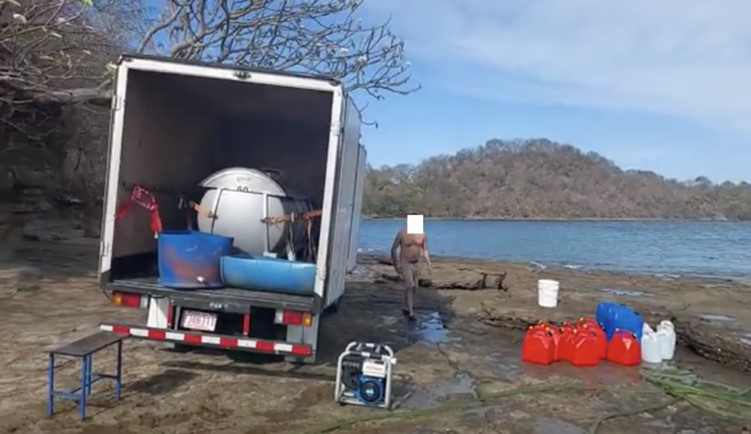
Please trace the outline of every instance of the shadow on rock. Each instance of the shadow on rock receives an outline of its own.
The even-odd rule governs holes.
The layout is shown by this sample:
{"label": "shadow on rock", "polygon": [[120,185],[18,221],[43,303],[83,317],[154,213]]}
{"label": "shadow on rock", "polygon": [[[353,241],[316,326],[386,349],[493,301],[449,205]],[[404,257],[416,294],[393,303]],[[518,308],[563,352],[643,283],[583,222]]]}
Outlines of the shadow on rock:
{"label": "shadow on rock", "polygon": [[195,380],[199,375],[188,371],[173,369],[168,369],[163,372],[133,383],[128,385],[128,390],[134,392],[152,395],[165,395],[170,393],[183,385]]}

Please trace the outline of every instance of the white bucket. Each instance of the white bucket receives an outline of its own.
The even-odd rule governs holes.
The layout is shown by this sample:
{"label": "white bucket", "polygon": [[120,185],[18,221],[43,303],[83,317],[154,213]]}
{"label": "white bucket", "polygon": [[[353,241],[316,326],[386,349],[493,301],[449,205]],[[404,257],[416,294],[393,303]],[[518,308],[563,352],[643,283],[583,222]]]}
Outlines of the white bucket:
{"label": "white bucket", "polygon": [[542,279],[538,281],[538,304],[542,307],[555,308],[558,302],[559,282],[554,280]]}

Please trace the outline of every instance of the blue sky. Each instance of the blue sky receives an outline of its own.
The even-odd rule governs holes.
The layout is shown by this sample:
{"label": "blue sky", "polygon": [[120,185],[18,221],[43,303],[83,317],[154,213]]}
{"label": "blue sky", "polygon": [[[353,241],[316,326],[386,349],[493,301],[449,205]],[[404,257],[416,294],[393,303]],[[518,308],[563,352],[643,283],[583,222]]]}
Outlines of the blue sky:
{"label": "blue sky", "polygon": [[416,83],[422,84],[423,90],[408,96],[393,95],[381,102],[370,102],[365,118],[378,121],[380,128],[364,127],[364,139],[371,164],[419,163],[423,158],[483,144],[487,139],[545,137],[603,155],[625,168],[641,168],[684,180],[704,174],[714,181],[751,180],[751,102],[751,2],[740,0],[707,1],[697,0],[608,0],[408,0],[366,0],[362,19],[374,22],[392,16],[392,29],[404,38]]}

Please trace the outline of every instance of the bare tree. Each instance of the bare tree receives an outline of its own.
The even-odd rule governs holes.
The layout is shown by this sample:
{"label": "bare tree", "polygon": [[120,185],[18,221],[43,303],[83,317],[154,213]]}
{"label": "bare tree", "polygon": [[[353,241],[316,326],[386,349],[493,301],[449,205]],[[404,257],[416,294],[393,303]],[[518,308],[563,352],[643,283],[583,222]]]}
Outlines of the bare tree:
{"label": "bare tree", "polygon": [[[406,60],[404,42],[389,30],[389,21],[374,26],[364,24],[357,18],[365,0],[0,0],[0,163],[0,181],[11,180],[0,184],[0,191],[43,191],[47,200],[68,197],[90,209],[92,221],[96,220],[105,156],[107,106],[111,95],[112,62],[120,53],[131,52],[169,56],[176,58],[318,74],[340,79],[349,91],[362,93],[381,100],[387,93],[408,94],[420,88],[410,85],[410,63]],[[50,179],[59,191],[33,185],[36,179]],[[33,171],[42,171],[45,176],[29,176]],[[19,197],[31,197],[25,193],[12,193]]]}
{"label": "bare tree", "polygon": [[382,98],[384,92],[407,94],[418,88],[408,87],[410,63],[405,58],[404,42],[389,30],[388,22],[373,26],[366,26],[356,17],[365,0],[167,0],[163,12],[138,46],[138,52],[153,52],[183,59],[196,59],[282,70],[291,70],[328,75],[343,80],[350,91],[364,90],[377,99]]}
{"label": "bare tree", "polygon": [[[110,89],[105,62],[100,62],[97,71],[79,66],[92,64],[86,59],[96,47],[113,55],[119,41],[123,50],[129,48],[138,53],[158,54],[179,58],[321,74],[341,79],[349,91],[364,91],[376,99],[382,99],[385,93],[409,94],[419,87],[409,87],[409,62],[405,59],[404,42],[389,30],[388,23],[367,27],[356,16],[365,0],[164,0],[155,19],[150,20],[145,1],[135,8],[132,2],[105,1],[92,4],[91,0],[0,0],[0,97],[6,112],[27,104],[54,102],[69,104],[85,102],[106,103]],[[132,38],[117,36],[143,34],[140,43],[127,47]]]}
{"label": "bare tree", "polygon": [[38,125],[40,116],[55,114],[61,105],[85,102],[106,103],[109,97],[109,78],[105,66],[116,50],[124,46],[117,36],[105,31],[106,28],[116,28],[117,22],[115,18],[125,16],[123,4],[101,2],[94,8],[90,1],[72,0],[0,0],[0,121],[8,129],[25,133],[30,138],[39,140],[40,130],[30,131],[23,127],[24,120],[33,120],[32,125]]}

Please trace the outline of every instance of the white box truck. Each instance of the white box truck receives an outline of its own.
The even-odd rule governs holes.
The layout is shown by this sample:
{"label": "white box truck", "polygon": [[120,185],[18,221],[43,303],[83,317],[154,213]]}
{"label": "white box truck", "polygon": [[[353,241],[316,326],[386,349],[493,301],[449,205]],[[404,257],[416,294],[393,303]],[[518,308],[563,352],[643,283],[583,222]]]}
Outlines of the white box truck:
{"label": "white box truck", "polygon": [[[366,152],[360,144],[361,115],[339,81],[330,78],[223,65],[214,65],[139,55],[124,55],[118,61],[112,106],[109,151],[99,264],[100,283],[115,304],[147,310],[145,325],[111,321],[101,324],[100,329],[143,339],[171,342],[177,345],[221,347],[232,350],[277,354],[297,363],[314,363],[323,311],[336,309],[345,289],[345,275],[355,267]],[[309,200],[320,216],[315,228],[317,235],[314,290],[312,294],[289,294],[232,287],[184,290],[168,288],[159,284],[156,267],[157,247],[148,212],[132,212],[117,216],[119,205],[127,201],[134,185],[145,188],[156,198],[164,228],[185,225],[185,212],[178,204],[183,193],[194,190],[211,174],[231,167],[271,167],[284,173],[285,180]],[[211,320],[199,329],[186,327],[182,317],[198,312]]]}

